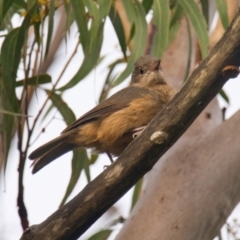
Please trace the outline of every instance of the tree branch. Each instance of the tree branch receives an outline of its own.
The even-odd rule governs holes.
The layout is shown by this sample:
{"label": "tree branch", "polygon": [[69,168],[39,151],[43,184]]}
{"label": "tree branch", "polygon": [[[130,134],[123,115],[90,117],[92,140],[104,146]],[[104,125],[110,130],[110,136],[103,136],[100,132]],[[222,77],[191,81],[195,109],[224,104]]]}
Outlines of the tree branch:
{"label": "tree branch", "polygon": [[206,136],[199,137],[199,134],[195,137],[186,134],[163,157],[154,167],[154,170],[147,177],[147,183],[143,194],[124,225],[116,239],[116,240],[127,239],[135,240],[142,239],[156,239],[167,240],[171,239],[184,240],[200,239],[211,240],[216,236],[240,199],[240,174],[239,176],[240,163],[239,159],[240,151],[239,145],[240,139],[239,130],[240,132],[240,110],[234,116],[213,130]]}
{"label": "tree branch", "polygon": [[29,228],[23,235],[21,239],[75,239],[85,232],[98,218],[122,196],[145,174],[149,171],[158,160],[178,139],[187,129],[209,102],[218,92],[230,77],[235,77],[239,74],[237,68],[226,70],[228,66],[240,66],[240,13],[238,12],[227,32],[205,60],[199,66],[193,73],[189,79],[182,88],[160,113],[151,122],[143,133],[135,140],[130,145],[122,154],[115,163],[110,166],[102,173],[82,190],[77,196],[64,206],[58,210],[42,223]]}

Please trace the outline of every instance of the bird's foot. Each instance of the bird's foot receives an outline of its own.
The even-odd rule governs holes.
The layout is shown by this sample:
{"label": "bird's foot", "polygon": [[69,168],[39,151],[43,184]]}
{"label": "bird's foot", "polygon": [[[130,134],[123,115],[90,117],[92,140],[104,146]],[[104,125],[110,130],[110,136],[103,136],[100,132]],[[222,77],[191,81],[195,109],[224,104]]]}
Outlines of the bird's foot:
{"label": "bird's foot", "polygon": [[141,134],[146,127],[147,126],[144,126],[137,128],[132,131],[134,132],[132,136],[133,138],[134,139],[138,137],[140,134],[141,136]]}

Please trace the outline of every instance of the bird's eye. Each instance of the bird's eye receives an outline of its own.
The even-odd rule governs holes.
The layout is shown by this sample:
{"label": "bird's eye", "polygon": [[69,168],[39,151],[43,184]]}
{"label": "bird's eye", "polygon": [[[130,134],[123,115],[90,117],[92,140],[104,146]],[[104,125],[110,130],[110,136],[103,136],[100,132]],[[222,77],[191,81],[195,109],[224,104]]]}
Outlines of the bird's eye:
{"label": "bird's eye", "polygon": [[144,74],[144,70],[141,68],[139,68],[139,70],[140,74]]}

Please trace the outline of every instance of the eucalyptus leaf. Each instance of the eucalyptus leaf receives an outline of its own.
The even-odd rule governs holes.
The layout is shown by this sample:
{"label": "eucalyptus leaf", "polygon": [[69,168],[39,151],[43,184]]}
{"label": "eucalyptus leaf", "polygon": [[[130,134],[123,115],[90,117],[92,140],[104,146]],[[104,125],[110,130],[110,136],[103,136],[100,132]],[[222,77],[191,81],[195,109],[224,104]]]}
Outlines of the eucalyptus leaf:
{"label": "eucalyptus leaf", "polygon": [[84,169],[85,161],[89,161],[87,155],[86,150],[82,148],[77,148],[73,150],[72,167],[72,171],[68,186],[63,198],[61,202],[59,207],[63,206],[69,196],[72,192],[78,181],[81,175],[82,170]]}
{"label": "eucalyptus leaf", "polygon": [[53,4],[55,4],[55,0],[50,0],[50,4],[48,18],[49,16],[48,21],[48,33],[46,43],[45,58],[46,58],[48,54],[51,41],[53,32],[54,22],[55,5]]}
{"label": "eucalyptus leaf", "polygon": [[156,56],[161,58],[164,50],[165,50],[168,44],[170,17],[170,13],[169,4],[168,0],[154,0],[153,9],[153,22],[156,27],[157,27],[157,31],[154,37],[154,39],[152,49],[152,55]]}
{"label": "eucalyptus leaf", "polygon": [[131,73],[133,69],[134,64],[139,57],[144,54],[146,44],[147,40],[147,25],[145,17],[145,13],[143,8],[141,4],[136,0],[133,1],[123,0],[123,3],[126,10],[128,17],[132,22],[135,26],[135,30],[133,42],[134,42],[134,46],[130,57],[129,57],[127,65],[125,69],[117,78],[112,85],[116,86],[117,85],[127,78]]}
{"label": "eucalyptus leaf", "polygon": [[228,13],[227,9],[228,10],[226,1],[224,0],[215,0],[215,2],[217,9],[218,10],[221,21],[224,28],[226,30],[229,25]]}
{"label": "eucalyptus leaf", "polygon": [[18,87],[26,85],[36,85],[50,83],[51,81],[51,76],[47,74],[42,74],[40,75],[31,77],[26,80],[25,79],[19,80],[16,82],[16,87]]}
{"label": "eucalyptus leaf", "polygon": [[123,54],[126,61],[127,58],[126,53],[127,47],[125,37],[124,29],[120,18],[118,13],[117,12],[113,7],[111,7],[109,15],[111,21],[115,31],[118,38],[119,43]]}
{"label": "eucalyptus leaf", "polygon": [[107,240],[110,235],[112,232],[112,230],[108,229],[104,230],[102,230],[96,233],[87,240]]}
{"label": "eucalyptus leaf", "polygon": [[101,48],[102,44],[103,36],[103,29],[104,23],[102,23],[98,30],[98,38],[96,38],[94,43],[93,45],[93,49],[90,51],[85,53],[85,57],[82,64],[77,72],[73,78],[65,85],[58,90],[62,91],[73,87],[77,84],[91,72],[91,71],[96,65],[98,61]]}
{"label": "eucalyptus leaf", "polygon": [[131,211],[137,202],[140,196],[142,191],[143,179],[142,177],[136,184],[134,188],[134,190],[132,198]]}
{"label": "eucalyptus leaf", "polygon": [[198,38],[201,50],[202,56],[204,59],[208,54],[208,34],[207,25],[204,16],[203,16],[194,0],[179,0],[179,4],[181,5],[183,9],[185,14],[188,16],[191,23],[196,32],[197,38]]}

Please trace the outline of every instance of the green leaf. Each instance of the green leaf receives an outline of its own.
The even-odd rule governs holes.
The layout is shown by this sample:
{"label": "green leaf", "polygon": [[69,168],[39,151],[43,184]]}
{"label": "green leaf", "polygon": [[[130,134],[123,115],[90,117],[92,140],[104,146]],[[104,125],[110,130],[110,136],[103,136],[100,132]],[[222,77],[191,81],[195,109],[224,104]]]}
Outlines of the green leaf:
{"label": "green leaf", "polygon": [[52,103],[45,112],[45,113],[42,118],[41,121],[42,123],[44,120],[53,109],[54,109],[54,105]]}
{"label": "green leaf", "polygon": [[14,0],[1,0],[0,3],[0,25],[2,25],[3,20],[7,12],[11,6],[13,4]]}
{"label": "green leaf", "polygon": [[25,116],[26,118],[27,115],[16,113],[4,110],[5,109],[0,109],[0,113],[7,114],[9,115],[22,117]]}
{"label": "green leaf", "polygon": [[73,78],[64,86],[59,89],[61,91],[71,88],[77,84],[91,72],[91,71],[96,65],[98,61],[99,56],[102,44],[103,34],[103,29],[104,23],[102,23],[98,30],[98,36],[95,40],[94,44],[93,45],[93,49],[88,52],[85,53],[85,57],[81,66]]}
{"label": "green leaf", "polygon": [[[85,172],[85,173],[88,183],[91,181],[90,168],[89,167],[90,163],[91,159],[90,161],[87,157],[83,158],[83,160],[80,160],[84,162],[83,164],[83,168]],[[98,156],[98,154],[96,158],[97,160]]]}
{"label": "green leaf", "polygon": [[140,196],[142,191],[143,179],[142,177],[136,184],[134,188],[134,190],[132,198],[131,211],[137,202]]}
{"label": "green leaf", "polygon": [[100,16],[100,20],[104,19],[103,20],[108,16],[112,3],[112,1],[106,0],[98,0],[99,6]]}
{"label": "green leaf", "polygon": [[25,79],[17,81],[16,83],[16,87],[23,86],[26,84],[27,85],[37,85],[41,84],[50,83],[51,81],[51,76],[47,74],[42,74],[40,75],[31,77],[26,80]]}
{"label": "green leaf", "polygon": [[169,2],[165,0],[154,0],[153,11],[153,22],[156,27],[157,25],[157,31],[154,37],[154,39],[152,49],[152,55],[156,56],[161,58],[164,50],[165,50],[168,44],[169,29],[170,19],[170,15]]}
{"label": "green leaf", "polygon": [[87,240],[107,240],[107,239],[110,235],[112,232],[112,230],[108,229],[104,230],[102,230],[96,233]]}
{"label": "green leaf", "polygon": [[111,21],[115,31],[118,38],[121,49],[124,56],[125,60],[127,59],[126,52],[127,48],[125,39],[125,35],[123,26],[120,18],[118,13],[117,12],[112,6],[109,15]]}
{"label": "green leaf", "polygon": [[85,11],[85,7],[82,0],[71,0],[72,7],[75,17],[78,28],[80,33],[80,37],[84,53],[88,52],[87,51],[88,46],[89,42],[89,38],[88,25],[87,27],[88,21],[88,17]]}
{"label": "green leaf", "polygon": [[188,41],[188,52],[187,63],[185,71],[185,75],[184,76],[183,81],[184,83],[187,79],[189,75],[190,71],[191,64],[192,48],[192,42],[191,29],[190,24],[188,19],[186,18],[187,25]]}
{"label": "green leaf", "polygon": [[63,101],[62,97],[58,94],[54,92],[47,90],[45,90],[46,92],[49,96],[52,101],[53,105],[57,108],[62,116],[63,116],[64,120],[66,123],[68,125],[72,123],[76,120],[76,118],[73,112],[69,107],[65,101]]}
{"label": "green leaf", "polygon": [[194,1],[195,0],[179,0],[179,3],[182,7],[185,13],[189,18],[191,22],[194,29],[195,29],[200,46],[201,50],[202,56],[204,59],[208,54],[208,36],[207,25],[204,17],[199,10],[198,6],[197,5]]}
{"label": "green leaf", "polygon": [[65,203],[70,194],[71,194],[79,179],[81,174],[81,172],[84,168],[85,162],[88,161],[89,161],[87,155],[86,150],[82,148],[77,148],[73,150],[72,167],[72,171],[71,176],[67,189],[63,198],[61,202],[59,207],[63,206]]}
{"label": "green leaf", "polygon": [[114,82],[114,86],[118,85],[120,83],[124,80],[129,76],[133,69],[134,64],[139,57],[140,56],[144,54],[146,44],[147,40],[147,25],[145,17],[145,13],[143,8],[141,4],[136,0],[132,1],[127,0],[123,0],[123,3],[127,14],[129,19],[135,26],[135,30],[133,42],[134,42],[134,46],[130,57],[129,58],[128,63],[125,69],[117,78]]}
{"label": "green leaf", "polygon": [[230,103],[229,98],[223,89],[221,89],[219,93],[220,95],[226,102],[227,103],[229,104]]}
{"label": "green leaf", "polygon": [[45,57],[46,58],[48,54],[51,41],[52,37],[54,24],[54,20],[55,6],[54,7],[55,0],[50,0],[49,14],[48,17],[49,15],[48,24],[48,32],[46,44]]}
{"label": "green leaf", "polygon": [[91,24],[90,37],[88,40],[89,45],[88,46],[88,51],[92,51],[90,50],[95,47],[92,45],[95,44],[95,40],[98,35],[98,32],[100,24],[102,23],[100,17],[100,11],[98,8],[97,3],[92,0],[83,0],[83,2],[85,6],[88,10],[89,15],[92,20]]}
{"label": "green leaf", "polygon": [[113,84],[112,84],[114,77],[112,77],[112,73],[116,66],[120,63],[124,63],[124,59],[119,59],[115,61],[108,66],[109,70],[108,74],[103,85],[103,87],[99,98],[99,102],[101,102],[105,100],[106,99],[109,92],[113,87]]}
{"label": "green leaf", "polygon": [[209,1],[207,0],[200,0],[201,2],[201,6],[204,17],[206,21],[207,24],[209,20]]}
{"label": "green leaf", "polygon": [[215,0],[215,2],[217,9],[218,10],[221,21],[224,28],[226,30],[229,25],[228,13],[227,8],[227,4],[225,0]]}
{"label": "green leaf", "polygon": [[[87,156],[86,150],[82,148],[77,148],[73,150],[72,167],[72,171],[68,186],[64,196],[61,202],[60,207],[64,204],[69,196],[73,190],[81,174],[81,172],[84,168],[88,181],[90,179],[89,164],[89,160]],[[68,106],[62,99],[62,97],[54,92],[52,92],[48,90],[46,90],[47,93],[50,97],[54,106],[58,109],[60,113],[63,117],[67,125],[68,125],[76,120],[76,118],[73,112]]]}
{"label": "green leaf", "polygon": [[153,0],[143,0],[142,3],[142,5],[145,11],[146,16],[147,15],[151,8],[153,4]]}
{"label": "green leaf", "polygon": [[167,48],[170,45],[175,38],[177,32],[180,26],[180,24],[179,23],[183,15],[183,11],[181,6],[177,3],[174,6],[173,10],[172,8],[172,14],[170,22],[169,36],[168,39],[168,44]]}
{"label": "green leaf", "polygon": [[[0,59],[1,66],[0,87],[0,108],[10,112],[17,113],[19,112],[18,100],[15,92],[16,82],[16,76],[18,68],[19,63],[21,58],[21,52],[25,39],[25,35],[28,31],[30,24],[31,15],[35,10],[37,5],[34,5],[30,10],[26,16],[20,28],[17,28],[11,31],[6,37],[2,45]],[[5,114],[0,119],[0,128],[2,129],[0,133],[0,140],[3,144],[2,143],[2,148],[4,152],[5,169],[6,169],[7,157],[15,127],[15,120],[14,116]]]}

